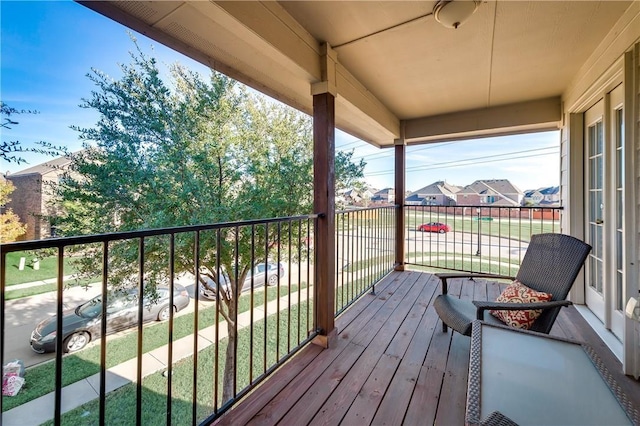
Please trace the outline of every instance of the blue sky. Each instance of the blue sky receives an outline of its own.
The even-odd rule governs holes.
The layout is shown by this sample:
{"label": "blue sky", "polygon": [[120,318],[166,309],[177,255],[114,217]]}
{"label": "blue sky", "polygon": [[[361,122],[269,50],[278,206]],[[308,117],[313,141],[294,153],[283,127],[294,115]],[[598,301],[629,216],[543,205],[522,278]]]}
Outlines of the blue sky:
{"label": "blue sky", "polygon": [[[103,71],[115,78],[120,77],[118,63],[129,63],[129,51],[133,48],[128,29],[76,3],[69,1],[20,2],[1,0],[0,4],[1,36],[0,64],[0,99],[14,108],[36,110],[39,114],[26,114],[15,117],[19,124],[10,130],[2,130],[2,140],[18,140],[25,146],[33,146],[34,142],[44,140],[55,145],[65,145],[72,151],[82,148],[77,135],[69,126],[91,127],[98,119],[93,111],[79,108],[82,98],[88,98],[94,87],[86,76],[92,67]],[[558,131],[534,134],[415,146],[407,148],[407,189],[414,190],[438,180],[444,180],[452,184],[465,185],[479,179],[509,179],[522,190],[559,184],[559,136]],[[393,186],[393,149],[380,150],[338,130],[336,138],[336,150],[354,150],[354,157],[366,160],[365,178],[368,183],[377,188]],[[204,74],[209,73],[207,68],[143,36],[134,33],[143,51],[156,57],[160,63],[169,64],[177,61]],[[0,172],[13,172],[47,161],[48,157],[24,155],[29,164],[18,165],[0,160]]]}

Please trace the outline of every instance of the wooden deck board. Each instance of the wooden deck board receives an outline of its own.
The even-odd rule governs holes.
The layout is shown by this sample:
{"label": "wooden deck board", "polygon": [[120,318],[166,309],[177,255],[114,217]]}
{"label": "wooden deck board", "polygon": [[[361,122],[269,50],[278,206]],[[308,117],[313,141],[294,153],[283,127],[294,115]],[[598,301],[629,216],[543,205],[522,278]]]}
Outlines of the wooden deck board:
{"label": "wooden deck board", "polygon": [[333,345],[318,356],[315,363],[307,368],[276,396],[251,420],[248,424],[273,424],[279,421],[316,381],[320,376],[341,354],[350,342],[364,347],[369,344],[379,329],[386,321],[397,305],[402,302],[412,283],[419,278],[421,274],[411,273],[409,274],[400,274],[397,280],[392,281],[393,285],[383,287],[375,297],[365,294],[361,301],[367,303],[367,307],[339,334]]}
{"label": "wooden deck board", "polygon": [[401,359],[394,356],[383,354],[380,360],[376,365],[372,373],[364,384],[362,388],[358,393],[355,400],[344,417],[342,423],[346,425],[363,425],[370,424],[383,397],[386,393],[387,389],[399,366]]}
{"label": "wooden deck board", "polygon": [[[395,311],[376,336],[374,341],[363,353],[358,363],[343,380],[323,406],[316,417],[312,419],[311,424],[335,424],[339,423],[357,396],[364,383],[368,378],[381,358],[383,354],[389,355],[396,358],[400,358],[409,344],[416,329],[414,321],[419,321],[433,294],[433,289],[426,285],[428,278],[423,275],[416,282],[407,297],[411,300],[416,296],[414,305],[406,304],[401,304]],[[396,324],[401,322],[403,324],[398,328]]]}
{"label": "wooden deck board", "polygon": [[[384,301],[374,298],[368,298],[364,296],[357,305],[345,312],[343,320],[344,329],[340,339],[336,339],[335,344],[327,350],[321,351],[313,363],[307,364],[302,371],[275,393],[265,391],[266,396],[260,395],[264,392],[254,392],[243,405],[256,398],[260,398],[264,402],[256,405],[257,410],[248,411],[244,410],[234,410],[218,420],[218,424],[227,425],[247,424],[251,422],[255,424],[273,424],[291,408],[281,402],[297,401],[296,397],[300,397],[304,389],[308,388],[321,373],[323,368],[327,368],[340,354],[349,342],[348,337],[351,332],[355,333],[359,329],[367,324],[380,308],[384,305]],[[379,286],[384,290],[394,282],[390,280]],[[268,379],[270,383],[280,372],[273,377]]]}
{"label": "wooden deck board", "polygon": [[[387,352],[387,354],[402,356],[399,367],[388,388],[373,420],[374,424],[396,424],[401,423],[408,407],[407,403],[411,398],[422,366],[428,350],[438,317],[433,310],[429,311],[427,305],[419,304],[423,315],[416,328],[414,323],[414,333],[405,351],[394,353]],[[426,295],[431,300],[433,294],[433,288]]]}
{"label": "wooden deck board", "polygon": [[[329,349],[322,350],[312,344],[303,350],[215,423],[222,425],[229,424],[336,425],[401,424],[410,425],[443,424],[464,425],[470,339],[450,331],[443,334],[440,321],[432,305],[433,298],[440,293],[440,283],[430,274],[412,271],[392,273],[376,286],[376,295],[366,294],[336,320],[338,335]],[[552,331],[553,335],[584,342],[593,347],[621,387],[636,406],[640,406],[640,382],[622,374],[620,363],[574,307],[562,309]],[[467,299],[495,299],[505,284],[481,280],[454,279],[450,281],[449,293]]]}
{"label": "wooden deck board", "polygon": [[435,423],[445,425],[464,425],[466,397],[466,392],[468,372],[468,364],[470,349],[470,339],[458,333],[453,333],[451,343],[447,365],[445,372]]}
{"label": "wooden deck board", "polygon": [[[425,334],[430,337],[429,347],[423,364],[420,370],[414,391],[408,406],[404,420],[405,424],[434,424],[445,371],[451,340],[451,330],[446,333],[442,332],[441,323],[434,308],[430,305],[425,316],[426,322],[424,326]],[[438,289],[435,294],[440,294]]]}
{"label": "wooden deck board", "polygon": [[[371,350],[359,360],[358,367],[354,367],[354,374],[359,369],[365,374],[360,364],[371,364],[373,360],[368,363],[367,358],[378,359],[398,330],[397,324],[402,322],[409,312],[411,305],[404,303],[392,303],[388,305],[394,309],[388,317],[380,317],[381,323],[369,325],[368,328],[378,328],[377,333],[372,337],[368,337],[365,341],[355,338],[353,342],[362,348],[361,354],[366,348]],[[307,392],[314,396],[310,398],[302,398],[283,419],[283,424],[290,424],[294,422],[308,423],[312,421],[317,411],[324,405],[326,400],[331,396],[331,391],[337,388],[340,383],[335,383],[332,379],[327,386],[327,380],[320,380]],[[417,280],[404,283],[409,290],[400,300],[413,299],[418,296],[425,286]],[[373,329],[361,335],[371,335]],[[340,381],[344,379],[346,375],[339,377]],[[349,372],[350,377],[354,375]]]}
{"label": "wooden deck board", "polygon": [[347,347],[342,356],[337,359],[330,367],[323,372],[314,385],[310,387],[298,401],[287,413],[281,420],[281,424],[308,424],[316,415],[325,402],[358,360],[366,347],[351,342]]}
{"label": "wooden deck board", "polygon": [[[435,423],[446,425],[460,425],[464,424],[464,416],[466,400],[466,389],[468,373],[468,364],[470,349],[470,338],[448,330],[452,334],[451,343],[447,360],[446,366]],[[481,293],[481,288],[485,288],[484,294],[486,294],[486,283],[481,280],[472,281],[467,279],[461,279],[461,286],[460,298],[463,299],[473,300],[475,292]],[[465,388],[465,392],[461,393],[459,388]]]}

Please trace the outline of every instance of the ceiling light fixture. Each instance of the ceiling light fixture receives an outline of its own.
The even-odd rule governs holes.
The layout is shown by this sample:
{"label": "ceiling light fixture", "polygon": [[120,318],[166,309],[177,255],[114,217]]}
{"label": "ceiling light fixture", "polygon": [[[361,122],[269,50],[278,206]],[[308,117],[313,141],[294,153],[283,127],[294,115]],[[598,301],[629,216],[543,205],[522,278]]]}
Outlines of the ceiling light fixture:
{"label": "ceiling light fixture", "polygon": [[476,0],[440,0],[435,6],[433,12],[435,19],[447,28],[452,28],[456,29],[474,13],[477,9],[480,1]]}

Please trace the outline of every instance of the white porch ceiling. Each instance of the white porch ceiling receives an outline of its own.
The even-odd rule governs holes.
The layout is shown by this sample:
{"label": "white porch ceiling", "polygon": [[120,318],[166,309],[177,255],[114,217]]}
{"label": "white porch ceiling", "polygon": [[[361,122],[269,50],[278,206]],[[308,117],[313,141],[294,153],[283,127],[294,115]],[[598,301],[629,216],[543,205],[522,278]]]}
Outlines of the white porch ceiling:
{"label": "white porch ceiling", "polygon": [[81,3],[242,82],[308,113],[312,112],[311,85],[321,80],[321,43],[327,42],[337,54],[336,80],[338,95],[336,101],[336,123],[339,128],[377,146],[390,146],[403,135],[408,143],[416,143],[557,128],[561,120],[561,97],[569,88],[574,78],[633,2],[629,1],[487,1],[482,3],[474,15],[457,30],[448,29],[436,22],[431,13],[437,1],[234,1],[224,2],[202,1],[90,1]]}

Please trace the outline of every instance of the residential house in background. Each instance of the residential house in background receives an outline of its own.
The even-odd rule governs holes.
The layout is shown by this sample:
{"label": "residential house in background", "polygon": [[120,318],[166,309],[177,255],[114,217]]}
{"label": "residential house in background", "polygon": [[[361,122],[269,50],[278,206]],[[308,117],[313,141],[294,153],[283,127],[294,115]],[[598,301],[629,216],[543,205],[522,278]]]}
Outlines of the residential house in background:
{"label": "residential house in background", "polygon": [[560,205],[560,186],[554,186],[545,188],[540,192],[544,195],[544,199],[540,204],[553,205]]}
{"label": "residential house in background", "polygon": [[376,205],[387,204],[394,204],[395,192],[394,188],[385,188],[381,190],[374,193],[373,197],[371,197],[371,203]]}
{"label": "residential house in background", "polygon": [[365,187],[365,188],[359,191],[358,192],[358,193],[361,198],[361,199],[360,203],[364,206],[365,206],[369,205],[374,194],[376,192],[375,189],[369,187]]}
{"label": "residential house in background", "polygon": [[523,205],[560,205],[560,187],[558,186],[549,187],[541,188],[534,190],[528,190],[524,192]]}
{"label": "residential house in background", "polygon": [[14,185],[16,189],[11,196],[11,200],[6,206],[20,217],[20,221],[27,225],[27,233],[20,238],[24,240],[34,240],[46,238],[52,236],[52,231],[49,222],[43,217],[50,214],[48,203],[51,197],[50,192],[46,188],[52,183],[57,183],[62,175],[68,168],[71,163],[70,159],[62,157],[10,174],[3,176]]}
{"label": "residential house in background", "polygon": [[405,200],[406,205],[432,205],[449,206],[456,205],[456,195],[462,188],[458,186],[450,184],[444,181],[437,181],[414,192],[412,192]]}
{"label": "residential house in background", "polygon": [[457,205],[469,205],[514,206],[521,205],[524,196],[523,192],[514,185],[508,179],[494,179],[490,180],[478,180],[460,190],[457,194]]}
{"label": "residential house in background", "polygon": [[367,206],[374,195],[374,192],[373,192],[367,188],[360,189],[351,188],[340,191],[338,191],[336,195],[336,203],[342,202],[343,204],[353,206]]}

